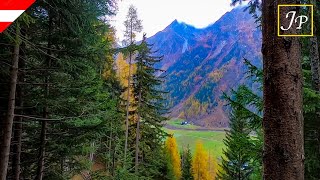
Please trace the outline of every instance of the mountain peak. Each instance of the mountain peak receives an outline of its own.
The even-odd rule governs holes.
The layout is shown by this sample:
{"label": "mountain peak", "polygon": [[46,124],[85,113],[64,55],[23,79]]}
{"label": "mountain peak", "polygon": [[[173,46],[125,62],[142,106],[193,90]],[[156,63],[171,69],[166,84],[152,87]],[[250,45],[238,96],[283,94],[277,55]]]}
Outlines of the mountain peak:
{"label": "mountain peak", "polygon": [[163,32],[173,32],[177,33],[181,35],[185,35],[187,36],[195,33],[198,29],[193,26],[186,23],[178,20],[176,18],[172,23],[163,30]]}
{"label": "mountain peak", "polygon": [[175,29],[183,27],[185,28],[186,27],[194,27],[183,22],[180,21],[179,22],[176,18],[170,25],[165,28],[168,29]]}
{"label": "mountain peak", "polygon": [[173,25],[178,25],[179,23],[180,22],[176,19],[168,26]]}

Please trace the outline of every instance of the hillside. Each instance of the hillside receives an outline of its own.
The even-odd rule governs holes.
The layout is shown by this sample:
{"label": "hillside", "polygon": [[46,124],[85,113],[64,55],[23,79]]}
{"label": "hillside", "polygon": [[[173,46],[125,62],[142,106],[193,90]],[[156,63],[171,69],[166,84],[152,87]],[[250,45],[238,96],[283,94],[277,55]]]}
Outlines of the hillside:
{"label": "hillside", "polygon": [[223,92],[228,92],[231,88],[235,88],[240,84],[245,84],[254,88],[254,84],[250,80],[246,79],[246,68],[242,61],[244,57],[250,60],[254,64],[261,67],[261,31],[256,27],[255,20],[242,8],[236,8],[221,17],[218,21],[206,28],[198,29],[185,23],[176,20],[163,30],[149,38],[149,42],[154,44],[154,49],[157,49],[159,54],[165,55],[160,67],[167,70],[167,79],[164,87],[168,92],[171,100],[168,103],[171,108],[171,116],[183,118],[196,124],[201,126],[216,127],[228,127],[228,108],[222,97]]}

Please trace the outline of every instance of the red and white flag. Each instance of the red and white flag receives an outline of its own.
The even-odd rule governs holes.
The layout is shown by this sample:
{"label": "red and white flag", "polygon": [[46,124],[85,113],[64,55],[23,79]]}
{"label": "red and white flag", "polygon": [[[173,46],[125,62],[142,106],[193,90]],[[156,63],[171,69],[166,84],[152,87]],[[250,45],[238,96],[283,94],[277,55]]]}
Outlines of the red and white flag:
{"label": "red and white flag", "polygon": [[7,28],[27,9],[36,1],[34,0],[0,0],[0,33],[1,33]]}

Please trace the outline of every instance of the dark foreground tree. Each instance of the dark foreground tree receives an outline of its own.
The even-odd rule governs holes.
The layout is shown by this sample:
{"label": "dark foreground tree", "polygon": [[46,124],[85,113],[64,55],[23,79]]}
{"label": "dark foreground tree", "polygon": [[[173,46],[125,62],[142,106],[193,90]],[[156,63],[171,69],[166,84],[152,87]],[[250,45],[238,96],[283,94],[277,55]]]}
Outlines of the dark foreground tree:
{"label": "dark foreground tree", "polygon": [[[308,38],[303,38],[303,57],[304,87],[304,126],[305,158],[305,179],[320,179],[320,141],[320,76],[320,67],[319,44],[319,36],[320,11],[319,9],[320,5],[320,1],[309,0],[304,3],[309,3],[314,5],[314,28],[315,36]],[[306,29],[305,31],[310,31],[310,29]]]}
{"label": "dark foreground tree", "polygon": [[[304,158],[303,135],[303,121],[302,98],[302,80],[303,82],[301,63],[301,49],[298,37],[277,37],[277,8],[278,4],[299,4],[300,1],[283,0],[279,1],[267,0],[262,1],[262,14],[263,44],[262,51],[263,55],[264,77],[264,115],[263,119],[264,141],[264,153],[263,157],[264,175],[264,179],[269,180],[274,179],[291,180],[295,179],[300,180],[304,180]],[[286,18],[285,13],[281,13],[280,21],[287,28],[291,20]],[[296,24],[286,33],[297,34]],[[285,7],[281,10],[297,10],[297,7]]]}
{"label": "dark foreground tree", "polygon": [[20,45],[21,41],[20,36],[20,26],[18,21],[15,25],[16,31],[14,42],[13,58],[12,61],[10,77],[10,87],[8,101],[7,115],[3,122],[1,122],[3,133],[0,144],[0,177],[1,180],[5,180],[7,176],[8,167],[10,151],[13,123],[15,110],[16,96],[16,91],[18,76],[18,67],[19,61]]}

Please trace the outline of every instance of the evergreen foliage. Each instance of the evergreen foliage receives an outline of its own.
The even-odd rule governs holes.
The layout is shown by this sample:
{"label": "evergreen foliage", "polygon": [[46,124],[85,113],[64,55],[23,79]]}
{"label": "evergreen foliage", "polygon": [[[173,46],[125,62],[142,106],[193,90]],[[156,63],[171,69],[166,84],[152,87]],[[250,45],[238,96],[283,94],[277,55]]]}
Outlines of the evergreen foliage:
{"label": "evergreen foliage", "polygon": [[[163,82],[156,78],[154,70],[140,71],[135,81],[144,88],[149,90],[143,96],[142,109],[133,109],[137,112],[147,110],[142,115],[140,153],[141,161],[141,174],[136,175],[128,168],[123,168],[125,133],[123,125],[125,115],[122,109],[122,94],[125,88],[124,78],[118,76],[114,61],[115,44],[114,29],[104,20],[115,14],[117,7],[116,1],[110,0],[105,1],[97,0],[91,1],[75,0],[69,1],[55,0],[50,2],[38,1],[19,19],[21,34],[16,33],[17,25],[13,25],[4,33],[0,35],[1,64],[1,84],[7,84],[10,77],[10,61],[13,56],[12,47],[16,44],[15,37],[20,41],[19,71],[16,97],[17,95],[12,141],[12,146],[7,179],[60,179],[81,178],[104,179],[126,179],[149,178],[162,179],[165,167],[162,139],[165,135],[162,130],[162,121],[167,119],[162,117],[161,95],[157,88]],[[9,90],[8,86],[1,86],[0,93],[4,103],[0,104],[1,114],[1,121],[6,115]],[[147,60],[140,56],[140,63],[142,68],[151,68],[158,60]],[[149,78],[153,84],[143,82],[141,78]],[[131,86],[132,100],[136,98],[134,94],[136,90]],[[129,69],[123,59],[122,64],[124,69]],[[144,55],[150,54],[152,50],[146,49]],[[132,150],[129,155],[128,161],[132,160]],[[130,137],[134,137],[135,133],[131,131]],[[2,138],[4,132],[0,132]],[[134,45],[135,51],[138,46]]]}
{"label": "evergreen foliage", "polygon": [[189,147],[189,145],[187,148],[183,150],[181,159],[182,163],[182,179],[185,180],[193,180],[192,171],[192,156],[191,151]]}
{"label": "evergreen foliage", "polygon": [[[238,88],[237,91],[232,90],[232,96],[224,95],[231,107],[230,120],[230,129],[227,133],[224,142],[227,148],[224,152],[225,157],[222,158],[221,167],[222,169],[219,173],[219,177],[223,179],[262,179],[262,150],[263,142],[261,128],[263,104],[262,103],[262,98],[247,87],[243,85]],[[259,84],[261,90],[262,75],[262,71],[245,59],[244,63],[248,66],[248,78],[251,78],[255,82]]]}
{"label": "evergreen foliage", "polygon": [[152,45],[147,44],[145,35],[139,47],[137,57],[135,58],[136,72],[133,77],[133,94],[136,108],[134,113],[137,115],[136,130],[136,163],[135,165],[139,174],[148,177],[152,177],[161,175],[160,169],[163,169],[164,164],[159,166],[163,159],[159,158],[154,158],[157,154],[163,151],[163,143],[162,139],[164,139],[166,135],[162,128],[164,122],[169,120],[162,115],[167,112],[166,111],[163,98],[165,93],[159,88],[163,82],[163,76],[157,74],[164,72],[163,71],[155,68],[155,64],[161,62],[162,57],[153,56]]}
{"label": "evergreen foliage", "polygon": [[[320,165],[319,161],[320,157],[320,128],[320,90],[318,88],[314,78],[316,76],[320,76],[320,72],[319,61],[320,57],[316,57],[316,54],[310,54],[312,53],[316,53],[311,51],[312,48],[318,48],[318,54],[320,49],[319,46],[320,41],[319,37],[320,31],[319,32],[320,12],[319,8],[320,6],[320,2],[316,1],[308,0],[303,3],[313,4],[315,9],[314,14],[315,33],[315,37],[307,38],[302,38],[302,48],[303,62],[302,66],[304,75],[304,125],[305,161],[305,179],[319,179],[320,177],[319,170],[320,172]],[[316,41],[316,45],[319,47],[312,47],[312,42],[311,38]],[[318,67],[312,67],[316,65],[312,63],[312,60],[318,62]],[[318,72],[318,75],[314,74]]]}
{"label": "evergreen foliage", "polygon": [[[214,156],[205,150],[202,143],[197,143],[193,158],[190,148],[184,149],[180,156],[175,138],[166,134],[162,128],[165,123],[167,110],[165,103],[166,92],[161,89],[165,78],[165,71],[156,68],[163,58],[154,51],[152,45],[148,44],[145,36],[140,44],[135,42],[137,34],[141,32],[142,26],[135,7],[131,6],[127,15],[124,48],[116,48],[115,30],[110,26],[107,20],[117,12],[117,0],[55,0],[47,1],[39,0],[10,27],[0,37],[0,123],[0,152],[1,156],[0,179],[34,179],[38,180],[87,179],[133,179],[204,180],[218,178],[227,180],[242,179],[262,179],[262,158],[263,140],[262,127],[263,103],[261,96],[263,72],[245,59],[245,63],[248,67],[248,77],[257,89],[242,85],[236,90],[231,90],[231,95],[224,95],[231,108],[230,119],[230,130],[226,133],[224,154],[219,168]],[[315,89],[310,52],[308,47],[310,40],[305,38],[301,41],[303,46],[305,155],[305,179],[319,179],[320,165],[320,122],[319,118],[320,100],[319,90]],[[212,82],[208,82],[206,88],[192,98],[186,100],[180,116],[187,119],[191,119],[208,114],[207,110],[214,102],[210,95],[212,88],[216,86],[216,81],[220,80],[223,69],[213,71],[210,75]],[[249,2],[248,10],[260,22],[261,0],[232,0],[232,5],[245,1]],[[306,0],[302,3],[316,3],[315,22],[319,25],[320,15],[320,2]],[[205,52],[195,52],[186,55],[182,61],[187,61],[189,57],[205,58]],[[183,98],[184,94],[180,92],[173,92],[173,97]],[[177,78],[171,83],[173,87],[182,78]],[[319,37],[320,28],[316,27],[315,35]],[[185,69],[185,64],[179,64],[178,69]],[[188,87],[182,92],[190,92],[192,87]],[[195,71],[192,67],[185,71]]]}

